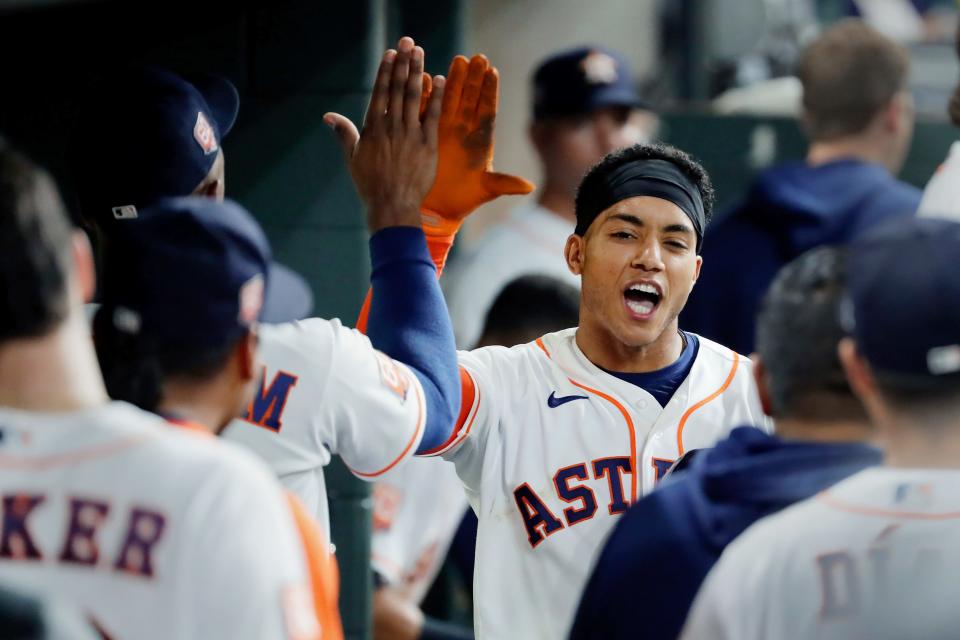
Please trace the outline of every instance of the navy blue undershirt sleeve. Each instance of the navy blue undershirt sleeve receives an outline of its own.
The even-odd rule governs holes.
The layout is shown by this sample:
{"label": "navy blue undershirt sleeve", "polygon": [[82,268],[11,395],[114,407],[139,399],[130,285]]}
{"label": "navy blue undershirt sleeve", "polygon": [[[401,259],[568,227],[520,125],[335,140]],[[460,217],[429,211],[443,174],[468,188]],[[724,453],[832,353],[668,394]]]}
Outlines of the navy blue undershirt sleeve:
{"label": "navy blue undershirt sleeve", "polygon": [[417,452],[435,448],[449,439],[460,409],[461,396],[459,372],[452,326],[422,230],[416,227],[390,227],[379,231],[371,237],[369,243],[372,267],[371,282],[373,289],[367,334],[374,347],[411,368],[423,386],[427,412],[424,434]]}

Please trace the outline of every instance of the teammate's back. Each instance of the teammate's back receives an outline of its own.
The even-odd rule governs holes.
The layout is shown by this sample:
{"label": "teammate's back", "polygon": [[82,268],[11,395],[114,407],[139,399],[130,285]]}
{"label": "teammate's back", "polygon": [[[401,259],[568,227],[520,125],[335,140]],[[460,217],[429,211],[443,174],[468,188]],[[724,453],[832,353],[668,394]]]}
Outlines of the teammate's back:
{"label": "teammate's back", "polygon": [[47,414],[0,409],[0,491],[5,521],[0,542],[0,580],[33,592],[49,593],[77,604],[111,637],[166,638],[288,638],[287,622],[296,624],[297,608],[309,602],[302,552],[276,483],[263,465],[244,452],[214,440],[171,428],[162,420],[122,402],[82,411]]}
{"label": "teammate's back", "polygon": [[[301,547],[279,486],[261,463],[219,442],[176,431],[156,417],[122,403],[109,403],[82,306],[96,287],[91,247],[83,233],[71,227],[51,177],[0,140],[0,333],[0,506],[3,516],[0,532],[0,581],[20,591],[73,602],[110,638],[315,638],[319,636]],[[139,327],[142,318],[131,310],[117,311],[110,321],[131,328]]]}

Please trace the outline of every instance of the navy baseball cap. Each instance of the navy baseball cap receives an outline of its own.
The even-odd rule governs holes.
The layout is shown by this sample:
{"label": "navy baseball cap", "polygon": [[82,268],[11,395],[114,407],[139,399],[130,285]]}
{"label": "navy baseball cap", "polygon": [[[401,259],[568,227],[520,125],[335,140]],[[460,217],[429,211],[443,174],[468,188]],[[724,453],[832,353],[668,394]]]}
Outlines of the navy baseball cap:
{"label": "navy baseball cap", "polygon": [[290,304],[300,291],[289,280],[271,269],[271,252],[266,236],[254,218],[237,203],[198,197],[161,199],[141,212],[136,220],[116,230],[118,241],[107,256],[101,308],[111,315],[117,329],[128,333],[150,335],[161,341],[181,345],[216,346],[238,337],[266,315],[278,313],[269,306]]}
{"label": "navy baseball cap", "polygon": [[546,59],[535,71],[533,79],[534,102],[533,113],[535,120],[553,117],[571,116],[585,114],[604,107],[618,106],[647,108],[635,89],[631,69],[625,57],[614,50],[600,46],[589,46],[559,52]]}
{"label": "navy baseball cap", "polygon": [[239,94],[232,83],[218,76],[201,76],[190,82],[166,70],[155,68],[134,68],[117,72],[99,83],[81,112],[70,146],[71,163],[82,217],[107,232],[117,219],[135,217],[138,211],[162,197],[187,195],[193,192],[209,174],[219,154],[222,140],[234,124],[239,108]]}
{"label": "navy baseball cap", "polygon": [[879,227],[851,245],[848,266],[848,290],[850,301],[847,323],[860,351],[873,368],[880,372],[916,378],[960,375],[960,271],[957,267],[957,258],[960,254],[960,223],[948,220],[910,216]]}

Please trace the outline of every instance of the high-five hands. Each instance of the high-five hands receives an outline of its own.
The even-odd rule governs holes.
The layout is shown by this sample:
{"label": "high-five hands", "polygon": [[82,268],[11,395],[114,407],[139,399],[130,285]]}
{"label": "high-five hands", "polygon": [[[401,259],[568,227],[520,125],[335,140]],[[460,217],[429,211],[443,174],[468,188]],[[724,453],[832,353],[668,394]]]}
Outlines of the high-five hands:
{"label": "high-five hands", "polygon": [[441,76],[430,78],[424,74],[424,52],[410,37],[400,39],[396,50],[387,50],[381,61],[361,132],[348,118],[336,113],[325,113],[324,120],[334,131],[343,150],[357,192],[366,209],[371,233],[388,226],[419,226],[421,206],[436,177],[438,161],[438,128],[444,96],[445,79]]}

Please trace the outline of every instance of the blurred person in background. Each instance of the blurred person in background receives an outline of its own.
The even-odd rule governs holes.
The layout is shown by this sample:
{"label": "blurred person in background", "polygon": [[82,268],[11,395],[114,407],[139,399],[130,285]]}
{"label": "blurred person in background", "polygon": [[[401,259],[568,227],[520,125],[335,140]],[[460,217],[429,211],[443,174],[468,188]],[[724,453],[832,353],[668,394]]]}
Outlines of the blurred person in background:
{"label": "blurred person in background", "polygon": [[646,108],[635,88],[635,80],[626,59],[618,52],[599,46],[573,49],[556,53],[540,64],[533,77],[533,111],[529,134],[542,167],[543,175],[542,186],[535,201],[522,205],[504,222],[489,230],[474,248],[450,267],[444,286],[459,348],[472,348],[477,346],[487,312],[504,286],[519,276],[530,274],[543,274],[579,287],[579,277],[572,275],[561,258],[565,244],[575,225],[574,202],[577,187],[587,170],[612,150],[650,140],[657,117]]}
{"label": "blurred person in background", "polygon": [[[919,207],[918,216],[925,217],[946,217],[960,221],[960,141],[955,141],[951,146],[947,157],[931,178],[924,191],[922,200]],[[955,88],[948,104],[947,111],[950,121],[956,126],[960,127],[960,83]],[[960,25],[958,25],[955,35],[955,48],[956,54],[960,59]]]}
{"label": "blurred person in background", "polygon": [[884,464],[859,472],[823,492],[756,523],[728,547],[706,580],[694,603],[682,637],[718,639],[870,638],[874,640],[954,638],[960,625],[958,573],[960,569],[960,349],[960,279],[955,263],[960,251],[960,225],[955,221],[909,217],[876,229],[850,246],[844,322],[852,337],[842,339],[839,353],[849,384],[863,404],[884,452]]}
{"label": "blurred person in background", "polygon": [[[747,424],[711,449],[700,449],[684,472],[672,471],[659,489],[633,506],[614,529],[584,590],[571,638],[616,640],[636,637],[635,618],[644,620],[644,638],[677,638],[700,584],[727,545],[755,521],[814,494],[881,460],[880,451],[864,443],[873,435],[865,410],[847,383],[836,350],[844,334],[839,318],[845,276],[844,253],[833,247],[819,247],[794,260],[778,273],[760,311],[754,373],[766,413],[774,419],[776,435],[769,435]],[[629,607],[632,617],[616,615]]]}
{"label": "blurred person in background", "polygon": [[716,221],[706,235],[703,249],[704,269],[681,317],[683,327],[720,342],[741,353],[753,352],[756,315],[761,298],[780,267],[813,247],[826,244],[845,244],[879,223],[898,216],[913,215],[920,200],[920,191],[896,179],[912,140],[914,117],[911,97],[906,86],[909,59],[906,49],[852,18],[833,26],[805,49],[799,61],[798,76],[803,86],[803,125],[811,143],[805,161],[779,165],[761,173],[742,202]]}
{"label": "blurred person in background", "polygon": [[[453,465],[439,458],[417,458],[383,477],[375,486],[371,561],[374,574],[374,640],[468,640],[474,637],[472,628],[455,625],[424,614],[420,607],[449,552],[468,590],[472,587],[474,557],[472,544],[467,548],[450,548],[459,526],[476,536],[476,516],[468,509],[467,497]],[[547,276],[535,275],[518,278],[503,288],[487,315],[479,346],[499,345],[508,347],[532,341],[543,335],[577,324],[580,295],[576,287]]]}

